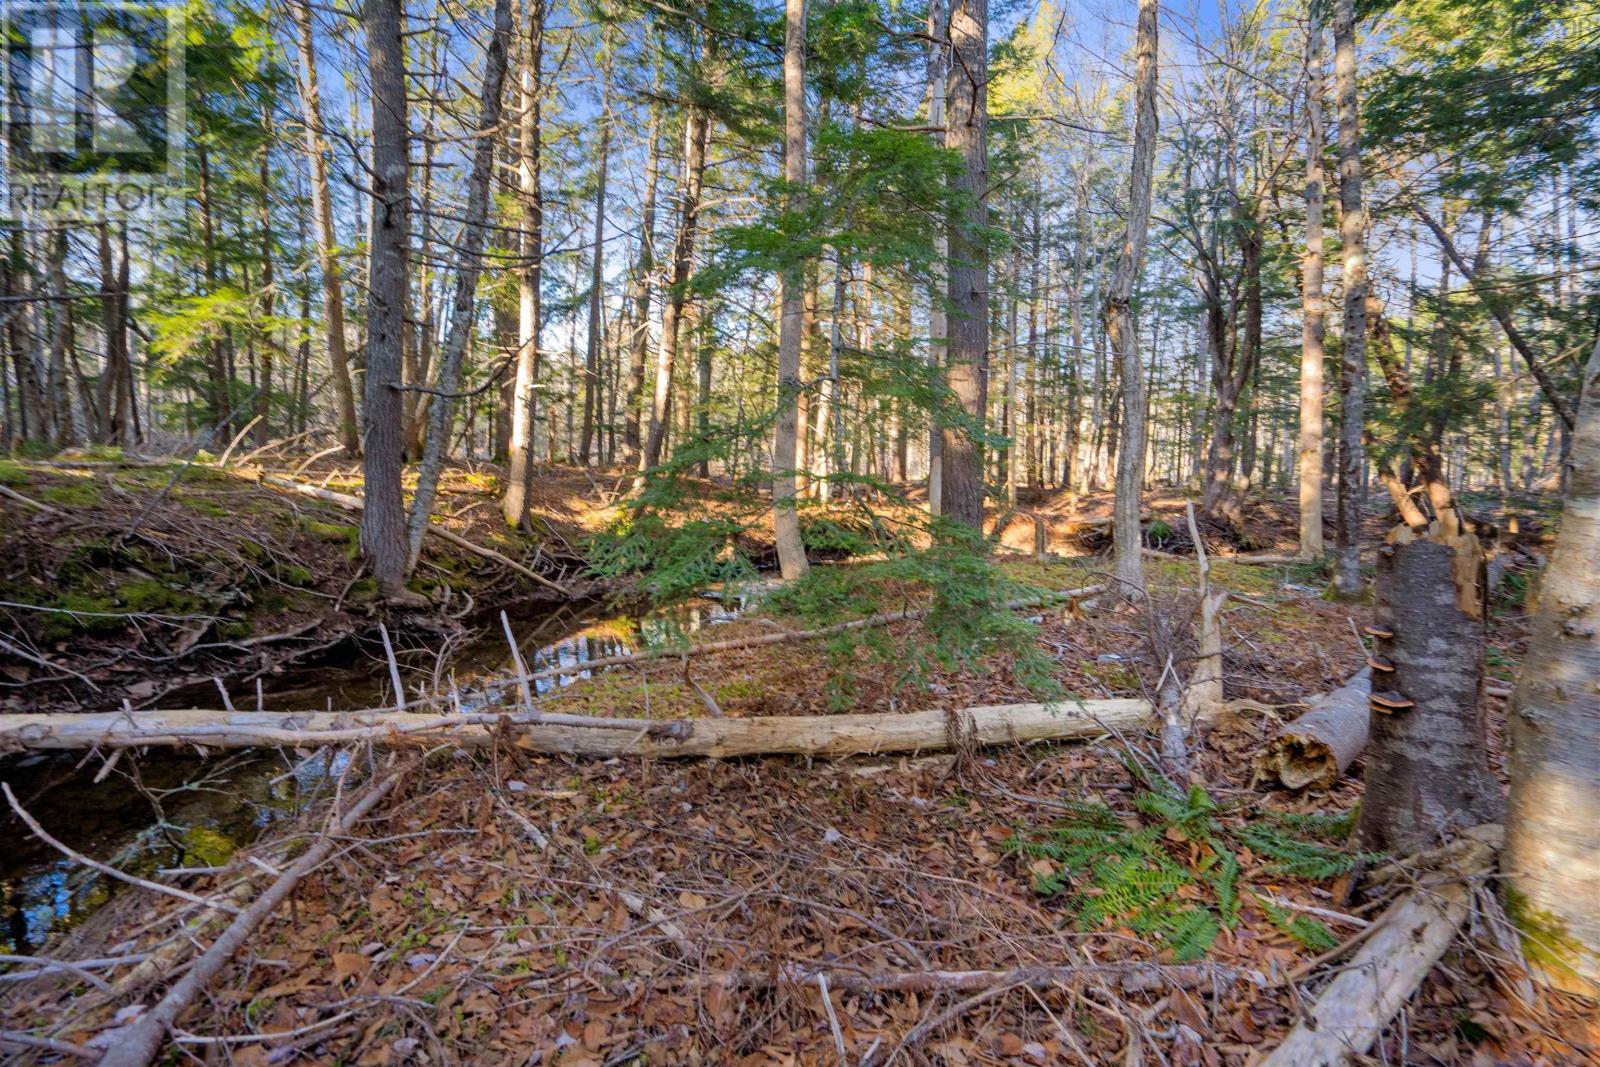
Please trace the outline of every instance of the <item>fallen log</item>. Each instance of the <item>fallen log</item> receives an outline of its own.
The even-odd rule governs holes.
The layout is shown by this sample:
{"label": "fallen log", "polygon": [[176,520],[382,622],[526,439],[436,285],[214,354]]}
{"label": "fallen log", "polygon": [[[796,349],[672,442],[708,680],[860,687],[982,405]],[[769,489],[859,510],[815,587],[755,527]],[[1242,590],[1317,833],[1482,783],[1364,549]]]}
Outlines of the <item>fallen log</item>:
{"label": "fallen log", "polygon": [[122,1031],[101,1060],[98,1067],[148,1067],[178,1017],[208,985],[305,876],[322,864],[344,842],[340,840],[396,786],[405,771],[400,770],[374,785],[344,813],[331,821],[325,832],[251,904],[243,910],[155,1006]]}
{"label": "fallen log", "polygon": [[789,754],[833,756],[941,749],[963,744],[988,745],[1027,741],[1081,739],[1118,731],[1143,730],[1151,724],[1152,705],[1143,699],[1105,699],[1044,704],[1017,704],[919,712],[678,720],[628,720],[531,713],[496,715],[430,715],[399,712],[345,713],[230,712],[200,709],[125,713],[0,715],[0,751],[171,746],[219,748],[317,744],[363,740],[390,745],[447,739],[466,746],[486,746],[506,730],[519,746],[536,752],[598,758],[625,756],[667,758]]}
{"label": "fallen log", "polygon": [[[500,564],[569,598],[574,596],[571,590],[495,550],[471,541],[446,528],[430,522],[426,530],[459,547]],[[294,492],[335,504],[348,510],[361,511],[365,508],[362,498],[311,485],[275,475],[263,474],[260,479],[261,484]]]}
{"label": "fallen log", "polygon": [[1363,1062],[1386,1028],[1446,951],[1470,912],[1473,888],[1469,878],[1490,871],[1495,850],[1481,840],[1473,839],[1458,852],[1457,879],[1412,891],[1393,904],[1370,928],[1371,933],[1281,1044],[1261,1063],[1260,1067],[1334,1067]]}
{"label": "fallen log", "polygon": [[1332,787],[1367,745],[1370,716],[1371,668],[1364,668],[1344,685],[1315,700],[1306,713],[1283,727],[1253,758],[1252,786],[1277,783],[1290,790]]}

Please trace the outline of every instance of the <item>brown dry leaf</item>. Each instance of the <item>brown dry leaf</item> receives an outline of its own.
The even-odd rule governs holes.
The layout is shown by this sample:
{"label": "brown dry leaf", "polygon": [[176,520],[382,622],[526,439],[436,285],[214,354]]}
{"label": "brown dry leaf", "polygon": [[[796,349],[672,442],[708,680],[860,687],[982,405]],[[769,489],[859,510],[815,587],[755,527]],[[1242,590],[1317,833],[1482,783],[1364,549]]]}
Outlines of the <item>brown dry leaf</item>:
{"label": "brown dry leaf", "polygon": [[337,980],[341,982],[349,977],[365,973],[370,964],[368,958],[358,953],[348,952],[335,952],[332,958]]}
{"label": "brown dry leaf", "polygon": [[581,1040],[584,1047],[592,1051],[598,1051],[604,1044],[609,1031],[604,1021],[597,1019],[592,1019],[583,1028]]}

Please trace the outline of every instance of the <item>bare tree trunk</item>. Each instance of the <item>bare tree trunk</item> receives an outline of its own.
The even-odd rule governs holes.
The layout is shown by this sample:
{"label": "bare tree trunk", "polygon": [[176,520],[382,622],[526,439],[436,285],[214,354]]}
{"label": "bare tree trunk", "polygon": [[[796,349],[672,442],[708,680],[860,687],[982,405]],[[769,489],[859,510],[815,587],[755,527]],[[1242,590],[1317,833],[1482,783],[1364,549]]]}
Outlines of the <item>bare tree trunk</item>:
{"label": "bare tree trunk", "polygon": [[953,316],[948,329],[946,383],[972,426],[941,426],[942,514],[979,532],[983,523],[984,483],[982,458],[971,428],[981,427],[986,417],[989,314],[988,255],[982,230],[986,227],[988,186],[987,142],[988,0],[956,0],[951,9],[949,31],[953,60],[949,74],[946,148],[962,156],[965,166],[956,179],[957,188],[970,198],[963,219],[950,227],[948,299]]}
{"label": "bare tree trunk", "polygon": [[502,501],[502,514],[508,525],[522,524],[533,482],[535,438],[536,388],[540,365],[539,336],[541,309],[543,210],[541,191],[541,74],[546,0],[528,0],[521,92],[522,113],[519,125],[519,190],[523,207],[517,361],[513,386],[506,494]]}
{"label": "bare tree trunk", "polygon": [[401,383],[408,281],[408,227],[409,139],[403,41],[404,6],[401,0],[366,0],[365,14],[373,130],[372,153],[372,229],[369,275],[367,370],[364,385],[366,440],[363,463],[365,504],[360,529],[361,550],[385,596],[397,602],[409,599],[405,586],[407,547],[401,476],[404,435]]}
{"label": "bare tree trunk", "polygon": [[329,185],[321,102],[317,75],[310,0],[294,0],[288,5],[297,29],[301,59],[299,84],[305,116],[306,150],[310,172],[310,186],[323,293],[323,318],[341,441],[347,458],[360,453],[360,441],[346,343],[341,271],[335,252],[337,244]]}
{"label": "bare tree trunk", "polygon": [[474,145],[459,254],[461,265],[455,282],[449,332],[445,340],[435,378],[437,390],[428,409],[428,426],[418,479],[408,523],[408,570],[415,568],[429,520],[445,453],[449,445],[454,397],[467,344],[475,323],[474,303],[481,267],[496,139],[495,130],[500,125],[512,21],[511,0],[495,0],[494,29],[486,54],[477,139]]}
{"label": "bare tree trunk", "polygon": [[1487,767],[1487,725],[1479,710],[1485,629],[1476,579],[1481,556],[1472,545],[1419,538],[1386,547],[1379,561],[1380,610],[1393,637],[1379,639],[1380,664],[1390,668],[1374,672],[1372,716],[1359,827],[1364,847],[1406,854],[1432,847],[1451,832],[1498,820],[1502,806],[1500,789]]}
{"label": "bare tree trunk", "polygon": [[635,324],[630,343],[630,358],[624,436],[629,462],[637,464],[642,448],[641,421],[650,332],[650,314],[655,266],[654,253],[657,189],[659,175],[661,106],[658,100],[661,79],[658,67],[655,77],[655,90],[650,104],[640,221],[640,244],[635,273],[632,301]]}
{"label": "bare tree trunk", "polygon": [[1136,110],[1126,229],[1104,303],[1104,323],[1122,375],[1122,414],[1113,515],[1117,579],[1129,590],[1146,590],[1141,547],[1140,492],[1146,449],[1146,418],[1143,377],[1131,301],[1141,267],[1151,208],[1153,168],[1158,121],[1157,105],[1159,0],[1138,0],[1135,85]]}
{"label": "bare tree trunk", "polygon": [[[797,399],[800,389],[800,367],[804,309],[804,263],[798,260],[788,265],[780,277],[780,312],[778,366],[778,403],[773,452],[773,513],[776,545],[782,577],[792,580],[804,576],[809,569],[795,508],[798,419]],[[784,178],[787,186],[785,210],[794,215],[805,209],[803,189],[806,181],[806,108],[805,104],[806,0],[786,0],[784,71],[785,105]]]}
{"label": "bare tree trunk", "polygon": [[681,199],[679,224],[674,244],[670,289],[662,318],[662,334],[658,350],[655,387],[649,428],[638,469],[642,472],[660,464],[671,411],[671,394],[681,323],[688,297],[687,286],[692,271],[709,132],[709,118],[702,108],[690,104],[685,108],[683,180],[680,191]]}
{"label": "bare tree trunk", "polygon": [[1600,571],[1594,563],[1600,556],[1600,345],[1597,341],[1583,373],[1577,422],[1572,442],[1569,486],[1554,550],[1545,572],[1529,651],[1522,665],[1509,719],[1511,789],[1507,827],[1508,898],[1534,959],[1550,983],[1594,998],[1600,989],[1600,860],[1600,720]]}
{"label": "bare tree trunk", "polygon": [[[950,54],[949,19],[946,0],[930,0],[927,13],[928,57],[929,127],[939,131],[945,124]],[[946,275],[949,251],[948,234],[944,227],[937,227],[935,238],[935,254],[930,268],[929,303],[929,362],[935,372],[944,365],[948,343],[948,280]],[[928,448],[928,503],[931,517],[941,515],[943,508],[943,432],[937,419],[930,420]]]}
{"label": "bare tree trunk", "polygon": [[1355,37],[1354,0],[1334,0],[1335,69],[1339,118],[1338,130],[1344,301],[1341,377],[1341,433],[1337,498],[1337,542],[1335,588],[1340,597],[1352,599],[1361,594],[1360,552],[1365,384],[1365,338],[1367,275],[1364,244],[1365,218],[1363,203]]}
{"label": "bare tree trunk", "polygon": [[[265,139],[258,151],[258,186],[257,219],[260,230],[261,281],[260,306],[264,322],[271,324],[275,302],[272,229],[270,205],[270,177],[268,143]],[[260,387],[256,395],[253,414],[256,421],[254,437],[256,445],[264,445],[270,440],[272,391],[277,343],[271,334],[272,327],[268,325],[261,333],[262,367]],[[264,132],[270,133],[270,117],[263,114]],[[126,340],[124,335],[123,346],[126,355]]]}
{"label": "bare tree trunk", "polygon": [[606,51],[602,76],[603,82],[596,194],[591,279],[584,378],[584,392],[582,424],[576,463],[588,465],[594,434],[599,380],[599,363],[603,339],[601,312],[604,256],[604,228],[611,126],[610,91],[611,61],[608,42],[601,45]]}
{"label": "bare tree trunk", "polygon": [[1306,559],[1319,559],[1324,553],[1322,502],[1323,444],[1323,398],[1325,315],[1323,268],[1324,165],[1323,74],[1323,28],[1315,8],[1309,18],[1307,46],[1307,105],[1308,129],[1306,145],[1306,250],[1302,274],[1303,329],[1300,379],[1299,440],[1299,554]]}

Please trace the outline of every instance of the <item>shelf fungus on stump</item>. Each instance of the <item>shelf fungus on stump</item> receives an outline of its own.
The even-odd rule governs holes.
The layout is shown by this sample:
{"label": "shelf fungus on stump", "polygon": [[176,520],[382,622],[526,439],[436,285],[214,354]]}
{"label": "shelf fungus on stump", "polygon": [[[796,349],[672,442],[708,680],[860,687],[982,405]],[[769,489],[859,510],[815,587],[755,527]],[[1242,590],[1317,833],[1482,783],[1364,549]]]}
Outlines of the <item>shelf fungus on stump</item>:
{"label": "shelf fungus on stump", "polygon": [[1383,714],[1390,715],[1405,711],[1415,707],[1415,702],[1396,691],[1381,691],[1372,693],[1369,701],[1373,710]]}
{"label": "shelf fungus on stump", "polygon": [[1385,657],[1374,654],[1369,654],[1366,658],[1366,663],[1375,671],[1383,673],[1392,673],[1395,669],[1392,661]]}
{"label": "shelf fungus on stump", "polygon": [[1364,627],[1364,633],[1373,638],[1385,640],[1392,640],[1394,636],[1394,632],[1391,626],[1385,623],[1373,623]]}

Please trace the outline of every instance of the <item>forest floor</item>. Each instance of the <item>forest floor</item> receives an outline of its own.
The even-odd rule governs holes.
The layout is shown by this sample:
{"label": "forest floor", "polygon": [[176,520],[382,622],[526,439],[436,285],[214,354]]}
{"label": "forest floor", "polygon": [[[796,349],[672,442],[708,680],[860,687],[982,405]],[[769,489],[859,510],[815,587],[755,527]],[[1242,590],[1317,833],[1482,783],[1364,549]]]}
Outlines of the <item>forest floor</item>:
{"label": "forest floor", "polygon": [[[1223,614],[1225,692],[1233,710],[1196,731],[1189,807],[1176,814],[1159,799],[1146,738],[1111,736],[1089,743],[1041,743],[900,758],[584,761],[531,755],[512,744],[376,758],[408,767],[397,792],[305,882],[179,1023],[183,1053],[204,1063],[822,1064],[1244,1064],[1273,1047],[1337,966],[1329,949],[1357,938],[1390,900],[1351,894],[1360,863],[1346,840],[1361,791],[1360,762],[1333,788],[1298,795],[1252,787],[1248,760],[1277,726],[1360,667],[1366,607],[1327,601],[1317,567],[1220,561],[1212,583],[1234,594]],[[932,656],[922,624],[904,620],[850,641],[812,641],[693,655],[663,659],[578,678],[541,696],[541,711],[704,717],[706,693],[727,717],[948,709],[1035,699],[1014,677],[1009,653],[954,660]],[[1581,1003],[1550,994],[1524,1005],[1489,912],[1480,913],[1382,1041],[1374,1063],[1560,1065],[1599,1061],[1600,1031]],[[0,988],[4,1025],[99,1049],[152,1002],[186,957],[191,903],[130,890],[49,947],[55,958],[153,954],[166,960],[167,975],[123,971],[109,995],[69,975]],[[330,607],[351,612],[349,542],[306,537],[307,524],[350,519],[225,471],[187,474],[147,530],[167,547],[185,523],[208,523],[222,545],[223,516],[243,515],[269,553],[251,600],[284,597],[279,614],[245,614],[255,631],[281,632]],[[1137,614],[1104,597],[1023,611],[1056,684],[1076,698],[1152,696],[1168,653],[1190,647],[1186,624],[1154,640]],[[0,481],[68,514],[0,521],[7,560],[26,550],[66,562],[84,535],[113,539],[144,505],[120,497],[147,477],[138,469],[2,468]],[[1005,575],[1044,590],[1082,589],[1103,579],[1102,556],[1032,558],[1032,514],[1061,508],[1046,496],[1001,523]],[[184,886],[193,893],[249,899],[270,880],[244,856],[279,867],[309,839],[314,821],[282,829]],[[1499,770],[1504,697],[1526,637],[1520,582],[1492,605],[1486,705]],[[1153,603],[1166,618],[1188,620],[1198,600],[1192,559],[1150,558]],[[566,471],[539,507],[570,545],[584,527],[586,474]],[[468,536],[509,550],[492,507],[473,505],[472,473],[454,473],[449,504]],[[1109,501],[1089,497],[1047,528],[1053,551],[1083,551]],[[1252,512],[1249,541],[1261,551],[1293,545],[1293,506],[1268,502]],[[1124,867],[1076,867],[1039,846],[1087,829]],[[1005,978],[957,989],[934,972],[1077,966],[1060,982]],[[778,603],[717,627],[719,640],[800,626]],[[1156,495],[1150,507],[1169,532],[1183,529],[1181,497]],[[284,580],[288,561],[320,569],[307,585]],[[165,604],[147,614],[196,614],[194,605]],[[918,988],[885,989],[885,976],[910,976]],[[33,1052],[17,1062],[53,1062],[54,1053]]]}

